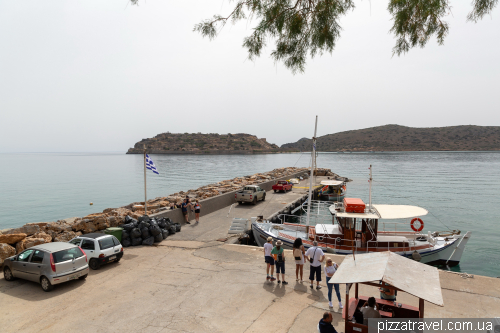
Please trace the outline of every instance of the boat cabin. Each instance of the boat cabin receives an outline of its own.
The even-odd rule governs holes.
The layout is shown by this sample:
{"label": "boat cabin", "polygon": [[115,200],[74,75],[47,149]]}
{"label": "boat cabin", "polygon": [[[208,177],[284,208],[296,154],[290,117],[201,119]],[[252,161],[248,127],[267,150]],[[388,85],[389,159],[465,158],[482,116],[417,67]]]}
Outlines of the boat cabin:
{"label": "boat cabin", "polygon": [[346,186],[344,181],[332,180],[324,180],[320,183],[322,186],[318,193],[318,194],[322,200],[331,201],[342,201],[346,193]]}
{"label": "boat cabin", "polygon": [[[441,290],[438,268],[423,264],[388,251],[384,252],[373,252],[356,256],[347,255],[329,283],[346,284],[346,302],[342,315],[345,320],[345,333],[358,332],[367,333],[370,322],[356,323],[354,316],[355,311],[363,306],[370,296],[379,296],[379,292],[375,288],[373,295],[359,295],[359,284],[363,284],[376,287],[382,287],[381,283],[386,283],[383,288],[409,293],[419,299],[418,307],[385,300],[375,297],[376,303],[375,309],[379,312],[382,318],[424,318],[424,300],[439,306],[444,306]],[[354,297],[350,298],[350,290],[354,284]]]}

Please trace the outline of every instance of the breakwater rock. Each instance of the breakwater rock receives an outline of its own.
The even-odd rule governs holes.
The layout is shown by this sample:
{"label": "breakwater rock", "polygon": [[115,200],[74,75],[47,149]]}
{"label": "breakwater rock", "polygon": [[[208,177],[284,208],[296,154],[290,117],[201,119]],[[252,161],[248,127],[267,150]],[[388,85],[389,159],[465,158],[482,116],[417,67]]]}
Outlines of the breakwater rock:
{"label": "breakwater rock", "polygon": [[[13,252],[18,253],[32,246],[54,241],[65,242],[83,234],[102,231],[110,227],[116,227],[124,224],[127,219],[138,219],[145,214],[144,202],[135,202],[119,208],[108,208],[99,213],[90,214],[84,217],[77,217],[51,222],[44,222],[28,223],[21,227],[4,230],[0,231],[0,264]],[[202,200],[232,191],[238,190],[247,185],[254,185],[303,172],[305,176],[309,174],[309,168],[284,167],[272,170],[268,172],[245,176],[222,181],[186,191],[182,191],[147,201],[148,214],[152,214],[166,210],[178,208],[182,201],[188,195],[192,201],[197,199]],[[317,168],[314,175],[327,176],[338,179],[350,181],[346,178],[340,177],[329,169]]]}

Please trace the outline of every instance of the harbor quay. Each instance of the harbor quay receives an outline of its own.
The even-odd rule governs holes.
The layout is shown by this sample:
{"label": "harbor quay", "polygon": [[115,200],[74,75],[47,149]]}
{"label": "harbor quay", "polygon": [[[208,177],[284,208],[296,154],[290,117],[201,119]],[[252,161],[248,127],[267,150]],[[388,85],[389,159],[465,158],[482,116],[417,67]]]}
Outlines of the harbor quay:
{"label": "harbor quay", "polygon": [[[288,210],[308,194],[309,179],[303,179],[288,193],[274,193],[268,190],[266,200],[255,204],[235,204],[228,199],[212,198],[207,200],[218,200],[202,207],[205,211],[198,224],[182,224],[182,231],[153,246],[127,247],[120,263],[111,263],[96,271],[91,270],[87,279],[72,281],[58,285],[51,293],[44,293],[36,283],[20,280],[9,282],[0,277],[0,326],[2,332],[256,332],[317,332],[317,325],[325,311],[331,311],[334,325],[338,332],[344,332],[344,322],[341,309],[336,304],[329,309],[324,275],[321,290],[309,289],[309,266],[304,266],[304,283],[295,282],[295,265],[291,251],[285,250],[287,286],[266,280],[266,267],[262,248],[236,244],[237,236],[228,233],[233,219],[262,216],[266,219]],[[439,271],[444,307],[426,303],[425,318],[485,318],[498,317],[500,310],[500,279]],[[406,293],[400,293],[397,301],[418,307],[419,299]],[[380,293],[376,287],[360,285],[360,294],[377,297]],[[340,265],[345,257],[327,253],[327,256]],[[342,303],[345,304],[345,285],[340,285]],[[157,213],[157,215],[179,214],[178,210]],[[328,177],[316,177],[314,187]],[[191,220],[195,217],[190,213]]]}

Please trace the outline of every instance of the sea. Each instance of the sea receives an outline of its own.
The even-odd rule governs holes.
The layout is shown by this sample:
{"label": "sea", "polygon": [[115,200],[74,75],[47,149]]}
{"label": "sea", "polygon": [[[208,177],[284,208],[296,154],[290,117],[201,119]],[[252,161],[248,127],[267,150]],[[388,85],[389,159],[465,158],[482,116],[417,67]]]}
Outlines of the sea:
{"label": "sea", "polygon": [[[460,264],[452,270],[500,278],[500,234],[498,225],[500,214],[500,152],[374,152],[370,153],[318,153],[317,165],[354,180],[347,185],[348,197],[358,197],[368,202],[369,190],[368,181],[370,164],[373,168],[372,202],[376,204],[400,204],[417,205],[427,209],[430,213],[423,218],[425,225],[424,231],[458,229],[463,232],[472,231],[472,236],[467,245]],[[86,215],[144,200],[144,163],[142,155],[127,155],[123,152],[108,152],[104,153],[0,153],[0,229],[17,227],[29,222],[42,222]],[[150,199],[196,188],[223,180],[284,167],[310,167],[311,153],[293,153],[288,154],[236,155],[151,155],[160,175],[147,171],[147,194]]]}

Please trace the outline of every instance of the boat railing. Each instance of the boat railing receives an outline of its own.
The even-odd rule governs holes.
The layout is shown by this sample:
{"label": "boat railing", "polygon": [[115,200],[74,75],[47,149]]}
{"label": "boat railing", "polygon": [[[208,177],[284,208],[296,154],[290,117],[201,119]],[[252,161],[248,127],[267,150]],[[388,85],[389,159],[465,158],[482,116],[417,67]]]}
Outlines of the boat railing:
{"label": "boat railing", "polygon": [[309,225],[307,222],[307,216],[301,216],[286,214],[280,214],[277,216],[280,221],[281,224],[287,223],[307,225],[309,226],[313,226],[317,224],[332,224],[332,216],[312,214],[309,219]]}

